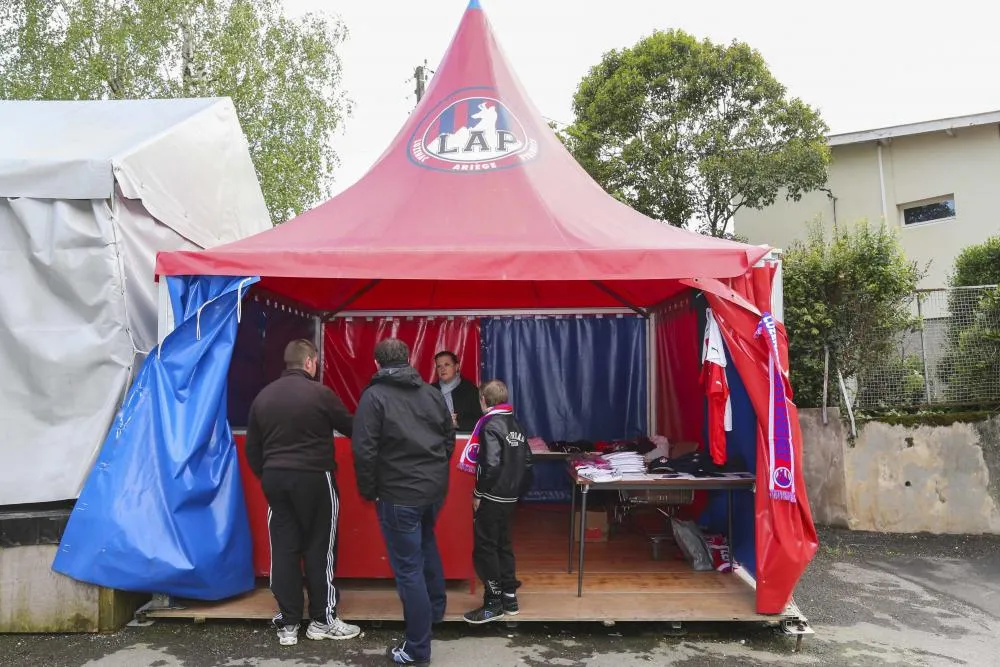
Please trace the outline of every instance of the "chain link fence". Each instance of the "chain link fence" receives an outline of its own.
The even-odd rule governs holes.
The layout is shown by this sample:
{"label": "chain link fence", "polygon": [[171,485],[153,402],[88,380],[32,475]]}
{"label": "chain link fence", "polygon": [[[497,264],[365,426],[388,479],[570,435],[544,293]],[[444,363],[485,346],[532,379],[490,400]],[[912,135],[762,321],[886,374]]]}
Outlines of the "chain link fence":
{"label": "chain link fence", "polygon": [[854,394],[852,402],[855,408],[874,410],[930,405],[983,405],[1000,403],[1000,285],[919,291],[913,295],[910,305],[912,324],[899,338],[889,354],[849,383],[848,394]]}

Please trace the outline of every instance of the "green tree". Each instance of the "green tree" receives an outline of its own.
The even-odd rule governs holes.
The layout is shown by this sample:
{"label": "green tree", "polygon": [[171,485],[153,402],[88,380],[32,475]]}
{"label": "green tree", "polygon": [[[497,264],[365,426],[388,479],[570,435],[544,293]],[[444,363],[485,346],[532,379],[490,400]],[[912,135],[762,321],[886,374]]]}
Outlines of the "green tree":
{"label": "green tree", "polygon": [[956,259],[953,273],[950,279],[951,287],[988,286],[1000,285],[1000,236],[994,236],[979,244],[966,247]]}
{"label": "green tree", "polygon": [[818,112],[799,100],[786,97],[786,89],[773,77],[761,55],[744,43],[720,45],[675,30],[654,33],[630,48],[608,52],[580,83],[573,101],[576,121],[563,131],[563,141],[578,161],[607,192],[646,215],[682,227],[695,222],[702,232],[723,237],[734,214],[743,207],[760,208],[773,204],[781,192],[792,201],[825,184],[829,153],[825,138],[827,129]]}
{"label": "green tree", "polygon": [[955,403],[994,404],[1000,402],[1000,236],[995,236],[980,244],[967,247],[957,257],[950,281],[952,290],[949,294],[948,350],[938,368],[938,376],[946,388],[945,395],[948,400]]}
{"label": "green tree", "polygon": [[280,0],[6,0],[0,4],[0,99],[69,100],[229,96],[234,102],[274,224],[281,222],[328,196],[337,156],[330,144],[331,136],[351,109],[341,90],[341,63],[336,51],[347,35],[344,23],[313,14],[294,20],[283,15]]}
{"label": "green tree", "polygon": [[910,306],[913,293],[922,274],[915,263],[907,260],[896,236],[883,225],[877,228],[859,222],[853,229],[834,228],[830,239],[825,236],[820,226],[814,224],[807,241],[793,244],[783,259],[785,322],[789,337],[790,371],[797,405],[805,407],[821,406],[825,345],[830,351],[830,403],[836,403],[838,370],[847,378],[857,378],[860,396],[870,389],[865,386],[866,371],[887,364],[896,356],[901,373],[897,383],[901,399],[908,401],[923,390],[922,376],[913,372],[913,360],[899,354],[899,335],[915,325]]}

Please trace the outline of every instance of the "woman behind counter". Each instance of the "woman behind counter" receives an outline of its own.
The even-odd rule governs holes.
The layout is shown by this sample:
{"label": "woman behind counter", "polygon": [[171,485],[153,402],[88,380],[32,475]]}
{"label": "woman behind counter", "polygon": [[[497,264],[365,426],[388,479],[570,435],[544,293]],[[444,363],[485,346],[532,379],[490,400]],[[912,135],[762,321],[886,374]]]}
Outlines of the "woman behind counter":
{"label": "woman behind counter", "polygon": [[460,432],[471,432],[483,414],[480,405],[480,398],[479,391],[476,385],[460,375],[460,369],[459,360],[456,354],[450,351],[442,351],[435,355],[435,364],[438,380],[431,385],[440,390],[452,415],[456,428]]}

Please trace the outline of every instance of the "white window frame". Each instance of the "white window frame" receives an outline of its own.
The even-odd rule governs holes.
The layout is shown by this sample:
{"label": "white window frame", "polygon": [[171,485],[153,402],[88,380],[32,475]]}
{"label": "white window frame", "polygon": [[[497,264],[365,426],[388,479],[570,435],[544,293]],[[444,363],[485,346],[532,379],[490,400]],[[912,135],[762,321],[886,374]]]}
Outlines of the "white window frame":
{"label": "white window frame", "polygon": [[[897,205],[899,225],[903,229],[923,227],[933,225],[951,222],[955,221],[957,217],[957,202],[954,193],[919,200],[907,202]],[[905,210],[933,204],[945,202],[950,200],[954,203],[955,214],[947,217],[931,220],[911,223],[907,224],[905,221]]]}

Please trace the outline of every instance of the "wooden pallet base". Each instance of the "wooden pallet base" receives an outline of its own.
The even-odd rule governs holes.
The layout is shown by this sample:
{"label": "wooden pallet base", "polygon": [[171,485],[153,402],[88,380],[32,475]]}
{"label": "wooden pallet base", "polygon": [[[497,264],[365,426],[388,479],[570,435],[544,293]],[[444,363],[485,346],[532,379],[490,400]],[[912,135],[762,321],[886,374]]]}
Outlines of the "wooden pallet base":
{"label": "wooden pallet base", "polygon": [[[776,621],[775,617],[756,614],[753,610],[753,596],[747,601],[741,590],[707,595],[698,593],[661,591],[653,593],[647,592],[624,591],[619,593],[588,592],[580,599],[573,593],[526,592],[519,594],[520,614],[514,620],[521,622],[598,621],[670,621],[693,622],[728,621]],[[270,620],[278,610],[269,589],[259,588],[247,594],[221,603],[192,603],[184,609],[150,611],[146,615],[152,618],[186,618],[195,620],[218,619]],[[402,621],[402,610],[395,589],[375,590],[352,590],[348,584],[342,592],[339,615],[348,621]],[[461,621],[463,613],[481,605],[481,596],[469,594],[467,585],[449,593],[446,621]]]}
{"label": "wooden pallet base", "polygon": [[[754,591],[735,574],[692,571],[673,548],[665,548],[662,560],[654,560],[648,539],[632,532],[613,536],[609,542],[587,544],[583,597],[576,597],[577,575],[566,571],[568,540],[566,514],[549,509],[519,511],[514,541],[518,562],[518,576],[523,585],[519,592],[520,613],[516,621],[656,621],[709,622],[722,621],[777,622],[781,618],[756,614]],[[348,621],[401,621],[403,612],[392,580],[338,580],[341,592],[339,615]],[[152,618],[231,619],[271,620],[278,608],[264,581],[259,587],[248,594],[218,603],[183,602],[185,609],[151,610],[145,615]],[[450,582],[446,621],[461,621],[463,613],[480,605],[481,594],[470,593],[469,582]]]}

